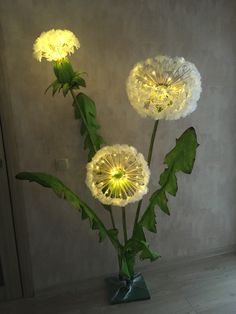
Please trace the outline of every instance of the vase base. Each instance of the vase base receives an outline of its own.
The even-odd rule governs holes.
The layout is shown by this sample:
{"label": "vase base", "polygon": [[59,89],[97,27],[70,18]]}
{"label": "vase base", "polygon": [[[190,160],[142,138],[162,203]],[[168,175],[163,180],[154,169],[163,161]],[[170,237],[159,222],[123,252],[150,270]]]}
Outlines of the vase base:
{"label": "vase base", "polygon": [[129,302],[144,300],[150,299],[150,294],[148,290],[142,274],[138,273],[139,274],[135,274],[132,280],[120,280],[119,277],[112,277],[108,278],[105,280],[108,288],[109,299],[109,303],[112,304],[126,303]]}

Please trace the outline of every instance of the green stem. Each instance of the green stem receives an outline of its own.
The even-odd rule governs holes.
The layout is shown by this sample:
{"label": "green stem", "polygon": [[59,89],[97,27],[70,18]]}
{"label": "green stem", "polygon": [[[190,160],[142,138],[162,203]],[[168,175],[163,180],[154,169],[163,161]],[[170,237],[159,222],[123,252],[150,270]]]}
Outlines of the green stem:
{"label": "green stem", "polygon": [[150,166],[152,157],[154,143],[156,135],[158,125],[159,121],[160,120],[156,120],[154,124],[153,130],[152,134],[149,148],[148,157],[147,161],[149,166]]}
{"label": "green stem", "polygon": [[115,223],[113,215],[112,208],[110,210],[110,216],[112,224],[113,229],[116,229]]}
{"label": "green stem", "polygon": [[124,244],[126,244],[127,240],[127,229],[126,220],[126,216],[125,207],[122,207],[122,221],[123,225],[124,239]]}
{"label": "green stem", "polygon": [[[74,101],[75,102],[77,103],[77,107],[79,111],[81,117],[85,126],[86,126],[89,136],[90,134],[90,139],[92,143],[94,152],[94,155],[97,151],[97,148],[93,141],[93,139],[90,133],[89,126],[88,128],[87,122],[82,111],[81,109],[80,111],[80,106],[77,99],[75,94],[73,90],[74,89],[70,89],[70,92]],[[114,229],[116,228],[114,219],[112,209],[111,207],[109,211],[110,213],[110,215],[112,226]]]}
{"label": "green stem", "polygon": [[[152,158],[153,150],[156,134],[159,121],[160,120],[156,120],[154,124],[154,125],[151,138],[149,147],[148,156],[147,162],[149,167],[150,167],[151,162]],[[140,212],[142,204],[143,199],[141,199],[138,204],[138,205],[135,218],[135,225],[138,221]]]}

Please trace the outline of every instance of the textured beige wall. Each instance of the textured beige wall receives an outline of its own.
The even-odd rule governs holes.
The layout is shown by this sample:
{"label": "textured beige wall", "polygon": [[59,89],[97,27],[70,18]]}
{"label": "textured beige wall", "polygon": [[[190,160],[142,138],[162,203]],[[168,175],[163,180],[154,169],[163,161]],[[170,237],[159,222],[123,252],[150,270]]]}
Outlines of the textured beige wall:
{"label": "textured beige wall", "polygon": [[[10,0],[1,2],[1,18],[7,59],[5,65],[7,73],[17,135],[17,141],[20,158],[21,170],[31,170],[44,171],[57,175],[81,195],[90,204],[96,207],[98,213],[109,225],[109,219],[104,211],[91,197],[84,183],[86,154],[82,149],[78,123],[74,120],[70,97],[65,99],[60,95],[53,98],[48,94],[44,97],[44,90],[53,79],[52,66],[46,62],[39,63],[32,58],[32,42],[41,32],[53,28],[69,28],[79,36],[82,48],[71,59],[77,69],[88,72],[86,93],[96,101],[99,121],[102,126],[102,133],[109,143],[126,143],[132,145],[145,154],[154,121],[140,118],[129,104],[125,90],[125,82],[132,65],[142,59],[159,54],[182,56],[196,64],[202,76],[203,91],[197,111],[188,117],[177,121],[160,123],[152,167],[151,191],[157,185],[158,175],[163,168],[162,163],[164,156],[175,143],[175,139],[190,125],[196,127],[200,145],[194,170],[192,176],[179,174],[179,192],[176,198],[169,199],[172,213],[169,218],[158,211],[158,235],[148,235],[153,246],[167,259],[204,253],[222,247],[227,247],[236,243],[236,185],[235,158],[236,154],[235,131],[236,112],[235,101],[235,1],[205,0],[74,0],[63,1]],[[24,187],[35,285],[38,290],[54,285],[113,272],[117,266],[113,249],[107,241],[99,245],[95,233],[90,230],[86,222],[82,222],[77,212],[55,197],[52,193],[32,184],[23,183]],[[67,157],[71,163],[68,172],[57,171],[54,166],[54,159]],[[129,224],[133,223],[134,206],[129,206]],[[116,218],[120,219],[120,210],[116,208]]]}

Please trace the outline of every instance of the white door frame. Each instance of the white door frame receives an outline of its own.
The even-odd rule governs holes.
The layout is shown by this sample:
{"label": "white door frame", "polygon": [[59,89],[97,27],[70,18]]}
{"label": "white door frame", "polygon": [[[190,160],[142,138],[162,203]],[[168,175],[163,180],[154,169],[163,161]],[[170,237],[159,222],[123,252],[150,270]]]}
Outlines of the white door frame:
{"label": "white door frame", "polygon": [[[6,163],[6,169],[8,182],[11,206],[12,220],[15,237],[15,242],[18,261],[22,292],[22,297],[30,297],[34,295],[34,291],[32,274],[31,259],[29,245],[28,233],[26,216],[23,196],[22,185],[15,178],[16,173],[19,172],[18,157],[17,152],[14,123],[13,118],[10,95],[9,86],[6,74],[4,70],[4,62],[6,58],[4,54],[4,44],[1,25],[0,26],[0,75],[1,79],[0,90],[0,114],[3,138],[4,151]],[[9,299],[13,297],[14,299],[14,295],[8,295]],[[1,294],[1,288],[0,290],[0,296]]]}
{"label": "white door frame", "polygon": [[4,299],[13,299],[21,297],[22,295],[21,281],[19,267],[17,250],[15,238],[15,233],[12,212],[11,198],[9,189],[7,169],[5,155],[3,140],[2,135],[1,120],[0,123],[0,248],[1,268],[3,275],[3,280],[4,284],[1,289],[4,294]]}

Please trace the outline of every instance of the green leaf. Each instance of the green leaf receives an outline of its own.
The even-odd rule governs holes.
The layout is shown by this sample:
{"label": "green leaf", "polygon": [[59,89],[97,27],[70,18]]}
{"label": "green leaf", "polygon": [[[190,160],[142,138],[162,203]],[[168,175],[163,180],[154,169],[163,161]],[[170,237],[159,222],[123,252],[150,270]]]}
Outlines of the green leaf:
{"label": "green leaf", "polygon": [[[162,211],[168,215],[170,215],[170,211],[167,204],[168,200],[166,196],[165,190],[166,189],[162,188],[153,193],[150,199],[150,202],[154,204],[154,205],[158,205]],[[153,208],[154,210],[154,207]]]}
{"label": "green leaf", "polygon": [[178,189],[176,173],[181,171],[187,174],[191,173],[194,165],[196,154],[196,150],[198,146],[196,133],[194,128],[190,127],[176,141],[176,146],[165,156],[164,163],[168,166],[161,175],[159,180],[160,188],[151,195],[148,206],[140,220],[140,224],[147,229],[152,232],[156,232],[155,206],[158,206],[165,213],[169,215],[170,211],[168,207],[168,199],[166,193],[168,193],[175,197]]}
{"label": "green leaf", "polygon": [[154,250],[150,249],[148,242],[146,240],[145,233],[144,235],[143,227],[140,223],[136,223],[134,227],[132,238],[131,240],[136,242],[136,245],[134,245],[136,248],[135,254],[141,252],[140,256],[139,256],[141,260],[148,259],[151,261],[153,261],[160,257],[160,255],[156,252]]}
{"label": "green leaf", "polygon": [[84,145],[84,149],[88,149],[88,160],[91,160],[94,155],[95,155],[96,151],[100,149],[101,145],[105,142],[98,132],[99,126],[96,120],[96,110],[95,103],[88,96],[83,93],[79,93],[75,98],[73,105],[74,106],[75,116],[76,119],[81,119],[81,127],[80,131],[81,135],[85,137]]}
{"label": "green leaf", "polygon": [[134,272],[133,271],[134,269],[135,257],[130,255],[131,256],[123,255],[121,257],[121,262],[120,275],[124,278],[131,278]]}
{"label": "green leaf", "polygon": [[118,229],[117,229],[113,228],[115,229],[110,229],[107,231],[109,235],[109,238],[113,245],[117,250],[119,250],[121,246],[118,240],[118,231],[119,233]]}
{"label": "green leaf", "polygon": [[177,178],[175,174],[175,172],[171,171],[171,172],[167,169],[166,168],[162,174],[161,173],[160,180],[160,185],[164,185],[166,181],[166,183],[165,190],[170,194],[173,196],[175,196],[177,192],[178,188],[177,183]]}
{"label": "green leaf", "polygon": [[134,252],[132,250],[128,249],[127,248],[127,244],[125,247],[121,247],[118,255],[119,261],[120,271],[120,275],[124,278],[130,279],[134,274],[135,256]]}
{"label": "green leaf", "polygon": [[[86,128],[84,124],[82,123],[80,128],[80,132],[81,136],[84,136],[86,132]],[[78,120],[78,117],[77,118]]]}
{"label": "green leaf", "polygon": [[61,181],[57,178],[53,176],[49,175],[45,173],[33,172],[22,172],[18,174],[17,173],[16,178],[20,180],[27,180],[31,182],[35,182],[46,188],[51,188],[57,196],[64,199],[71,205],[76,209],[81,212],[82,219],[89,219],[90,225],[93,230],[98,230],[99,234],[99,241],[103,241],[107,237],[108,237],[116,249],[120,247],[119,240],[118,242],[117,232],[114,230],[107,230],[102,221],[98,217],[94,211],[73,192]]}
{"label": "green leaf", "polygon": [[175,172],[181,171],[187,174],[191,173],[193,168],[196,156],[196,150],[199,145],[197,142],[197,136],[194,128],[190,127],[181,135],[179,139],[176,140],[176,146],[167,154],[165,158],[164,163],[167,164],[169,169],[173,167]]}
{"label": "green leaf", "polygon": [[143,230],[143,226],[139,223],[136,223],[134,226],[133,233],[132,237],[140,241],[146,241],[146,238]]}
{"label": "green leaf", "polygon": [[140,224],[147,229],[152,232],[155,233],[157,232],[156,227],[156,218],[155,209],[156,203],[149,201],[149,204],[142,217],[140,221]]}
{"label": "green leaf", "polygon": [[159,253],[158,253],[151,249],[147,241],[137,239],[137,238],[132,237],[132,238],[128,240],[124,248],[124,254],[127,255],[134,256],[134,257],[140,253],[140,256],[139,256],[141,260],[148,259],[151,261],[153,261],[160,257]]}
{"label": "green leaf", "polygon": [[148,243],[144,241],[141,242],[142,250],[140,255],[140,259],[142,260],[149,259],[150,261],[154,261],[161,257],[159,253],[156,252],[150,248]]}
{"label": "green leaf", "polygon": [[130,278],[133,276],[134,272],[135,258],[139,255],[140,260],[150,259],[148,260],[153,261],[159,258],[160,256],[158,253],[151,249],[148,243],[145,238],[142,225],[138,223],[134,226],[134,229],[132,237],[132,238],[128,240],[124,246],[120,248],[119,253],[120,251],[119,257],[120,263],[119,261],[121,271],[121,275],[124,277]]}

